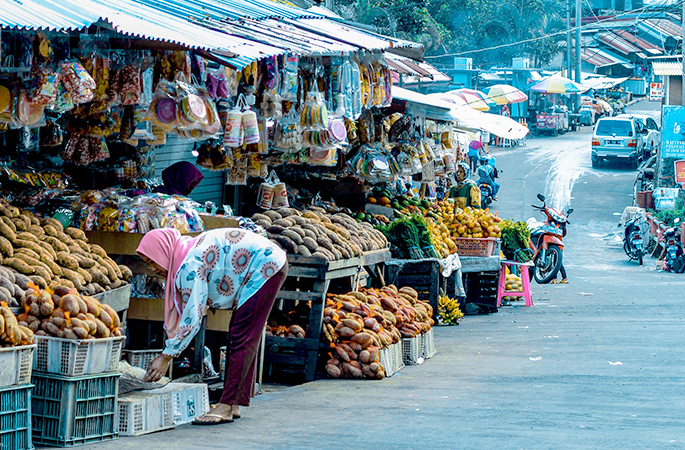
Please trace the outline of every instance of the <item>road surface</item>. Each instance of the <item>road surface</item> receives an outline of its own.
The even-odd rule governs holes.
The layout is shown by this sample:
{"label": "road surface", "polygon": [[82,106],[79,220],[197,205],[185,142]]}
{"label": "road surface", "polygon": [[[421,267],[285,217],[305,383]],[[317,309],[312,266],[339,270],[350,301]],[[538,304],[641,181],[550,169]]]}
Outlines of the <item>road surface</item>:
{"label": "road surface", "polygon": [[[380,449],[685,449],[685,384],[683,378],[683,291],[685,276],[658,272],[655,260],[648,257],[640,268],[623,254],[616,221],[625,207],[631,204],[635,172],[624,166],[605,165],[593,170],[590,159],[590,127],[583,127],[580,131],[557,137],[530,139],[525,147],[493,150],[502,173],[500,200],[494,204],[500,216],[523,220],[536,214],[530,206],[538,193],[544,193],[557,207],[574,207],[564,257],[571,284],[533,286],[534,306],[528,308],[518,301],[489,316],[467,316],[459,327],[435,327],[437,355],[420,366],[407,367],[384,381],[322,380],[259,396],[236,423],[213,427],[183,426],[171,431],[81,448],[116,449],[253,449],[276,448],[299,449],[341,448]],[[629,109],[649,109],[653,104],[644,103]]]}

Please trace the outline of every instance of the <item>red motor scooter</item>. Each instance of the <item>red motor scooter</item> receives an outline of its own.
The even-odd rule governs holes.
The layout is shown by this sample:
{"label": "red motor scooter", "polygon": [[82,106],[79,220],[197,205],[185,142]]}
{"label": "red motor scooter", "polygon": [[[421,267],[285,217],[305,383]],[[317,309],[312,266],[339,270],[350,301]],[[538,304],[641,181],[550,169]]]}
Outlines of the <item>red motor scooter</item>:
{"label": "red motor scooter", "polygon": [[539,284],[548,283],[555,278],[562,265],[563,255],[563,238],[566,234],[566,227],[570,223],[567,216],[573,212],[572,208],[568,209],[565,214],[557,210],[546,205],[545,198],[542,194],[538,194],[537,198],[543,203],[542,206],[530,205],[535,209],[539,210],[547,217],[547,221],[542,224],[531,228],[529,246],[533,254],[533,261],[535,265],[534,278]]}

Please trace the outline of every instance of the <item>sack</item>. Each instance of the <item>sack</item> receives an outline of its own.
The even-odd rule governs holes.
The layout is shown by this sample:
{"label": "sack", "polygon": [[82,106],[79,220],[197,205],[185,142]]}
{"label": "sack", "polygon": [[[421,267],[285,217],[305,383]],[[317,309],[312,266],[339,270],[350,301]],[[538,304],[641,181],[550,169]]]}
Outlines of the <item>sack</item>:
{"label": "sack", "polygon": [[278,178],[274,171],[271,171],[267,178],[265,180],[260,186],[258,193],[257,199],[257,206],[267,210],[272,207],[273,199],[275,191],[275,186],[278,181]]}
{"label": "sack", "polygon": [[290,207],[288,198],[286,185],[282,182],[279,182],[274,185],[274,195],[272,203],[272,207],[275,208]]}

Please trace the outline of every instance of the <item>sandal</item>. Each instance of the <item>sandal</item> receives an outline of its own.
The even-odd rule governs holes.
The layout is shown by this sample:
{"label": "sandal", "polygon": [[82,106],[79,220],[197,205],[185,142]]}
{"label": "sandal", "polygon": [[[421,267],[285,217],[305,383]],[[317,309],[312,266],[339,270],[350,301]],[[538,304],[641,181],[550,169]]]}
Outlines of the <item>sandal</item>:
{"label": "sandal", "polygon": [[554,279],[549,283],[553,284],[557,284],[560,282],[556,279]]}
{"label": "sandal", "polygon": [[213,417],[221,419],[222,420],[209,422],[194,420],[192,423],[193,425],[206,426],[223,424],[227,423],[231,423],[235,420],[233,418],[229,419],[222,416],[216,414],[206,413],[200,417]]}
{"label": "sandal", "polygon": [[563,279],[558,283],[563,284],[569,284],[569,280],[566,278]]}

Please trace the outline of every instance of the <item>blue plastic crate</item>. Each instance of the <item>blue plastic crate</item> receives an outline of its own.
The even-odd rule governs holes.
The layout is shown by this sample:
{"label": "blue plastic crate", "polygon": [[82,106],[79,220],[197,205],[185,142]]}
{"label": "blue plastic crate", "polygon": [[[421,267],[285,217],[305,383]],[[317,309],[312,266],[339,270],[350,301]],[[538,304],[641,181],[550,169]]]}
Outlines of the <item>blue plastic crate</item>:
{"label": "blue plastic crate", "polygon": [[72,377],[61,376],[33,371],[34,390],[32,400],[32,429],[34,443],[52,446],[65,447],[114,439],[118,439],[118,424],[117,401],[119,373],[110,373]]}
{"label": "blue plastic crate", "polygon": [[8,387],[0,389],[0,450],[28,450],[33,449],[31,431],[31,390],[33,386],[25,384],[26,385]]}

